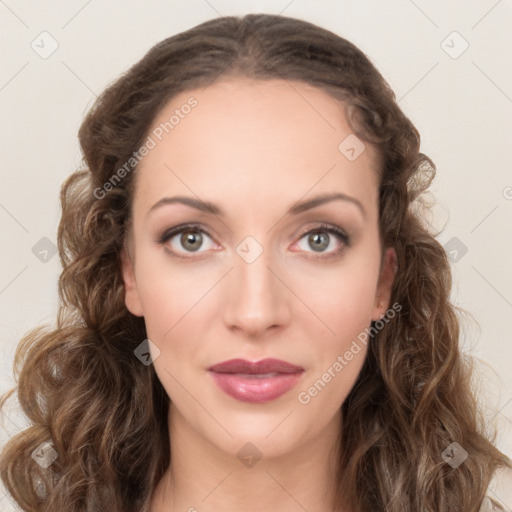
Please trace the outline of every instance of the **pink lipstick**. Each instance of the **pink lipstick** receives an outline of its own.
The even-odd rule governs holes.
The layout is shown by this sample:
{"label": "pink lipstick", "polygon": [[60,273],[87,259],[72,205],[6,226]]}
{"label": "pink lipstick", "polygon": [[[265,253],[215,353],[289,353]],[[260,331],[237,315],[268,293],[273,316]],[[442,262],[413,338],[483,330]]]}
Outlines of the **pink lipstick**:
{"label": "pink lipstick", "polygon": [[215,382],[225,393],[238,400],[254,403],[263,403],[277,398],[287,392],[297,384],[304,370],[303,368],[281,360],[268,358],[257,362],[252,362],[241,359],[233,359],[211,366],[209,370]]}

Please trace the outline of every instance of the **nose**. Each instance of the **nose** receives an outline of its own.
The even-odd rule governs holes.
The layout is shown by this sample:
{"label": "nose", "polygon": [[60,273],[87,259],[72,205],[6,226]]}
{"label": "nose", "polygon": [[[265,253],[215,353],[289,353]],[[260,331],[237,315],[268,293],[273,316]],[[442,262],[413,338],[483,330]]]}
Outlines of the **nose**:
{"label": "nose", "polygon": [[235,253],[234,258],[234,267],[227,277],[229,283],[224,310],[224,321],[229,330],[238,330],[247,338],[254,340],[264,337],[267,331],[281,329],[290,322],[290,299],[292,294],[288,288],[282,283],[287,281],[280,275],[279,266],[270,256],[270,251],[264,251],[256,260],[249,263]]}

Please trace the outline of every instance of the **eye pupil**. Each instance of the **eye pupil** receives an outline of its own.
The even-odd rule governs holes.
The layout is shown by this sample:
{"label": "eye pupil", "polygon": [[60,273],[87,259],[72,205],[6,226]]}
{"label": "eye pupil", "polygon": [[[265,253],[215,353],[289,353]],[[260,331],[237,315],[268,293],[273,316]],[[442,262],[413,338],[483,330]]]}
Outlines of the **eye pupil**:
{"label": "eye pupil", "polygon": [[319,249],[322,250],[328,247],[329,243],[329,238],[327,234],[323,233],[314,233],[309,236],[309,241],[314,249],[315,251]]}
{"label": "eye pupil", "polygon": [[[182,233],[181,240],[182,246],[190,250],[194,251],[198,250],[201,246],[202,242],[202,234],[197,231],[189,231]],[[192,244],[190,245],[187,244]]]}

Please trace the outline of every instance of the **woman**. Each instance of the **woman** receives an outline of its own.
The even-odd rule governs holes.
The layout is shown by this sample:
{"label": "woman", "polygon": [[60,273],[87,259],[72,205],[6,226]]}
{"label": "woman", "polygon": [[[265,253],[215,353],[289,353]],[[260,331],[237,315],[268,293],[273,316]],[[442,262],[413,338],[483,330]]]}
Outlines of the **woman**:
{"label": "woman", "polygon": [[232,510],[385,511],[476,511],[502,504],[485,496],[496,471],[510,471],[511,463],[485,436],[470,382],[470,368],[458,349],[459,321],[449,300],[451,275],[446,253],[422,222],[421,194],[434,176],[434,163],[420,151],[419,133],[397,106],[392,90],[361,51],[335,34],[299,20],[269,14],[215,19],[161,42],[102,94],[82,125],[79,135],[86,165],[63,184],[61,199],[63,211],[58,236],[63,271],[58,285],[62,302],[55,329],[36,329],[22,340],[15,360],[20,369],[18,397],[33,426],[10,441],[3,453],[0,476],[23,510],[202,511]]}

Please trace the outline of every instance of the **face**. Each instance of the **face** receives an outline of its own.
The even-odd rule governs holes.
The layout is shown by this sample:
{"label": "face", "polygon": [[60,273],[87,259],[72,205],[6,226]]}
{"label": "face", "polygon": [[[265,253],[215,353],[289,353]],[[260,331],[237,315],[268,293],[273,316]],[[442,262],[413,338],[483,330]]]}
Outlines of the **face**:
{"label": "face", "polygon": [[[354,341],[388,309],[394,269],[394,251],[381,249],[378,227],[377,153],[369,144],[352,151],[341,143],[351,132],[341,104],[319,89],[299,83],[227,79],[203,89],[191,90],[174,97],[156,117],[149,132],[155,143],[136,171],[136,186],[132,208],[133,224],[123,262],[127,307],[134,315],[143,316],[153,346],[154,368],[171,400],[171,429],[187,429],[215,448],[234,455],[248,441],[269,457],[287,453],[317,438],[331,439],[339,425],[339,409],[354,384],[364,362],[367,346],[358,341],[359,351],[354,350]],[[270,367],[260,368],[257,373],[271,373],[265,377],[210,372],[209,367],[235,358],[254,362],[271,357],[300,367],[301,371],[285,374]],[[182,113],[171,129],[166,124],[176,110]],[[192,108],[182,108],[192,95],[198,103]],[[187,198],[182,202],[170,200],[177,197]],[[197,208],[199,201],[210,205]]]}

